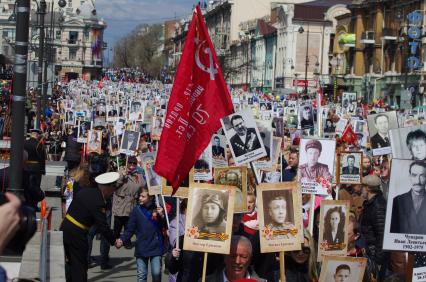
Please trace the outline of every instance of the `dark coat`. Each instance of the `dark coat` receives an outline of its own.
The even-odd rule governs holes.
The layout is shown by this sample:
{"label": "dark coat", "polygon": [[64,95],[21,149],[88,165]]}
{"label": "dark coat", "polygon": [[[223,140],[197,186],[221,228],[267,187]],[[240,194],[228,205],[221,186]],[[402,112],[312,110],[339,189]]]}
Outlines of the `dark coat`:
{"label": "dark coat", "polygon": [[354,166],[352,170],[352,173],[349,173],[349,167],[347,166],[345,167],[343,167],[342,170],[342,174],[346,174],[359,175],[359,168]]}
{"label": "dark coat", "polygon": [[344,241],[345,233],[341,229],[337,231],[336,236],[333,241],[333,237],[330,229],[329,231],[328,231],[324,233],[323,239],[325,242],[326,240],[328,244],[336,244],[343,243]]}
{"label": "dark coat", "polygon": [[77,138],[76,137],[72,135],[68,135],[66,138],[66,146],[64,160],[67,161],[80,162],[81,155],[80,152],[81,148],[81,144],[77,142]]}
{"label": "dark coat", "polygon": [[386,202],[381,192],[371,199],[365,202],[363,206],[363,212],[360,217],[360,232],[365,241],[366,249],[367,253],[377,262],[375,263],[382,264],[384,261],[384,253],[382,248],[383,242],[385,222],[386,212]]}
{"label": "dark coat", "polygon": [[[240,137],[236,133],[235,135],[231,137],[230,141],[235,157],[238,157],[243,155],[247,153],[258,149],[261,148],[260,142],[258,137],[254,128],[247,128],[246,139],[245,143],[243,143]],[[256,136],[254,140],[253,145],[251,149],[248,148],[248,142],[250,139],[251,134],[255,134]]]}
{"label": "dark coat", "polygon": [[390,145],[390,143],[385,141],[379,134],[380,133],[376,133],[375,135],[371,137],[371,146],[373,149],[378,148],[389,147]]}
{"label": "dark coat", "polygon": [[45,146],[38,140],[34,138],[29,138],[31,139],[26,140],[24,144],[24,149],[28,154],[28,158],[25,165],[25,170],[30,173],[43,174],[45,174],[45,170],[46,154]]}
{"label": "dark coat", "polygon": [[392,211],[390,232],[393,233],[418,234],[426,234],[426,200],[423,200],[419,211],[417,215],[414,208],[410,189],[410,191],[407,192],[398,196],[393,199],[393,207]]}
{"label": "dark coat", "polygon": [[157,218],[157,227],[146,217],[141,209],[145,209],[151,217],[156,206],[152,203],[148,208],[138,205],[132,210],[126,227],[121,239],[124,242],[128,242],[134,234],[136,234],[135,257],[146,257],[161,256],[166,252],[165,243],[165,239],[162,233],[162,230],[165,225],[164,219],[159,216]]}
{"label": "dark coat", "polygon": [[212,151],[213,157],[220,157],[220,156],[224,158],[225,156],[225,152],[223,147],[219,146],[217,146],[213,145],[212,147]]}

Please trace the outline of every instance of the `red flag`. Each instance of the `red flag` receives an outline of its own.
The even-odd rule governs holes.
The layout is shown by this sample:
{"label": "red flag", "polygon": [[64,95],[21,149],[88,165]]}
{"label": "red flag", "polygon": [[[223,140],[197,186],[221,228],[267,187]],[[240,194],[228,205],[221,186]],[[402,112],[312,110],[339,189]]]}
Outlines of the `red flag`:
{"label": "red flag", "polygon": [[227,88],[212,44],[199,6],[197,6],[192,18],[181,59],[177,71],[175,80],[168,104],[166,117],[162,133],[154,169],[158,174],[166,178],[171,184],[174,193],[185,179],[195,162],[207,146],[213,134],[221,127],[220,119],[233,113],[233,105]]}
{"label": "red flag", "polygon": [[342,137],[341,139],[347,144],[355,144],[357,140],[357,136],[353,130],[351,124],[348,124],[344,131],[343,132]]}

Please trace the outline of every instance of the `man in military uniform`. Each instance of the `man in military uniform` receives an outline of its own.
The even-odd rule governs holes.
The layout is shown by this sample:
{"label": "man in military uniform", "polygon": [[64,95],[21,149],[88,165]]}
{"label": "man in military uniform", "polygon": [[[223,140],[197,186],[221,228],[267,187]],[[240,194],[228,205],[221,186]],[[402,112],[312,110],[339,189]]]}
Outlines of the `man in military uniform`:
{"label": "man in military uniform", "polygon": [[274,231],[274,239],[289,239],[295,237],[289,231],[295,228],[295,226],[292,222],[288,221],[287,214],[287,199],[283,196],[276,196],[270,200],[267,207],[270,220],[270,224],[268,224],[269,228]]}
{"label": "man in military uniform", "polygon": [[110,199],[115,190],[115,182],[119,179],[119,174],[115,172],[100,174],[106,171],[107,165],[105,161],[105,164],[93,163],[90,164],[91,180],[93,184],[92,188],[86,188],[81,190],[74,198],[61,225],[61,229],[63,232],[63,240],[67,265],[67,281],[83,282],[87,281],[88,259],[88,232],[91,226],[96,225],[98,230],[112,246],[115,242],[115,237],[113,232],[107,223],[105,210],[106,206],[106,199]]}
{"label": "man in military uniform", "polygon": [[24,193],[26,201],[28,205],[36,209],[38,202],[44,198],[44,194],[40,187],[43,173],[45,175],[45,170],[46,152],[45,147],[43,141],[40,137],[41,131],[38,129],[32,129],[30,134],[30,138],[24,142],[24,149],[27,153],[28,157],[25,162],[24,169],[24,175],[25,189]]}
{"label": "man in military uniform", "polygon": [[231,119],[231,124],[234,129],[236,134],[230,138],[230,142],[234,153],[237,158],[249,152],[254,151],[261,148],[261,144],[254,128],[247,128],[244,120],[241,115],[234,115]]}
{"label": "man in military uniform", "polygon": [[299,169],[300,169],[300,177],[302,181],[307,182],[316,182],[318,177],[322,177],[330,182],[332,180],[332,176],[328,169],[328,165],[317,162],[322,152],[322,146],[320,141],[312,139],[307,142],[305,146],[306,155],[307,159],[307,163],[301,165]]}

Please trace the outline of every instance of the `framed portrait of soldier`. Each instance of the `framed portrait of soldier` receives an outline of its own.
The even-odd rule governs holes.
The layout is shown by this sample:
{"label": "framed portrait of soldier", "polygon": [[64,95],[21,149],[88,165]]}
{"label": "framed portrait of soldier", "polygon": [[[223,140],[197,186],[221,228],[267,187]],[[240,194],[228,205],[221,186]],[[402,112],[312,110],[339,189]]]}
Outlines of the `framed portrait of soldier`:
{"label": "framed portrait of soldier", "polygon": [[212,159],[213,167],[216,168],[227,167],[228,165],[228,161],[226,151],[226,138],[224,135],[214,134],[211,139]]}
{"label": "framed portrait of soldier", "polygon": [[154,140],[160,140],[160,137],[162,132],[163,126],[164,126],[162,117],[156,116],[152,118],[153,119],[151,131],[151,139]]}
{"label": "framed portrait of soldier", "polygon": [[328,256],[324,256],[323,264],[322,264],[319,282],[362,282],[367,264],[367,258],[359,257],[350,257]]}
{"label": "framed portrait of soldier", "polygon": [[412,160],[392,159],[391,168],[391,173],[389,185],[389,191],[387,203],[385,228],[384,235],[383,249],[390,250],[421,252],[426,252],[426,245],[425,247],[426,236],[426,161],[422,160]]}
{"label": "framed portrait of soldier", "polygon": [[214,171],[214,183],[220,185],[232,186],[236,187],[235,198],[234,213],[242,213],[247,212],[247,167],[240,166],[238,167],[216,168]]}
{"label": "framed portrait of soldier", "polygon": [[140,136],[140,132],[135,131],[125,130],[121,141],[120,153],[122,153],[128,155],[135,155],[139,145]]}
{"label": "framed portrait of soldier", "polygon": [[65,114],[65,123],[68,124],[74,125],[75,123],[75,119],[74,112],[72,111],[66,111]]}
{"label": "framed portrait of soldier", "polygon": [[141,101],[130,101],[129,110],[129,120],[133,121],[142,120],[142,118],[143,110]]}
{"label": "framed portrait of soldier", "polygon": [[361,169],[362,171],[362,152],[343,152],[338,155],[338,168],[339,166],[338,174],[338,182],[341,184],[361,184],[362,178]]}
{"label": "framed portrait of soldier", "polygon": [[89,130],[88,135],[87,148],[87,152],[90,153],[94,153],[101,154],[102,150],[101,146],[102,144],[102,130]]}
{"label": "framed portrait of soldier", "polygon": [[335,140],[325,139],[301,139],[300,141],[298,174],[302,190],[302,193],[316,194],[323,195],[327,195],[334,175],[335,155]]}
{"label": "framed portrait of soldier", "polygon": [[110,154],[112,156],[116,156],[120,154],[120,136],[116,135],[117,136],[110,136],[109,144]]}
{"label": "framed portrait of soldier", "polygon": [[[184,198],[188,198],[189,192],[189,187],[193,184],[195,185],[193,178],[194,171],[192,168],[188,175],[181,184],[179,188],[173,196],[175,197]],[[167,196],[171,196],[173,192],[173,189],[170,182],[164,178],[162,178],[162,195]]]}
{"label": "framed portrait of soldier", "polygon": [[88,134],[90,129],[91,129],[91,123],[90,121],[78,120],[78,124],[77,141],[79,143],[87,143]]}
{"label": "framed portrait of soldier", "polygon": [[267,155],[264,145],[255,121],[254,121],[252,113],[250,109],[246,109],[244,110],[221,119],[222,126],[229,144],[232,155],[237,166],[256,160]]}
{"label": "framed portrait of soldier", "polygon": [[302,212],[301,195],[297,182],[288,182],[288,183],[260,184],[257,186],[258,206],[258,215],[260,236],[261,253],[287,251],[300,250],[303,238],[302,219],[301,210]]}
{"label": "framed portrait of soldier", "polygon": [[422,160],[426,160],[426,125],[419,125],[415,126],[407,127],[389,130],[389,135],[391,143],[392,153],[392,158],[403,159]]}
{"label": "framed portrait of soldier", "polygon": [[266,154],[266,156],[260,158],[255,161],[256,168],[261,169],[271,169],[272,165],[272,158],[271,160],[273,145],[273,135],[271,123],[268,121],[256,121],[257,126],[265,148]]}
{"label": "framed portrait of soldier", "polygon": [[299,107],[299,128],[302,129],[310,129],[314,128],[314,117],[312,105],[308,103],[305,103]]}
{"label": "framed portrait of soldier", "polygon": [[201,155],[196,161],[194,165],[194,180],[197,181],[208,181],[212,179],[213,178],[213,174],[212,167],[213,169],[212,161],[212,157],[210,144],[208,144],[208,145]]}
{"label": "framed portrait of soldier", "polygon": [[320,208],[320,226],[319,233],[318,256],[318,262],[322,261],[324,255],[342,256],[346,256],[348,243],[348,229],[350,205],[350,201],[334,200],[322,200]]}
{"label": "framed portrait of soldier", "polygon": [[183,250],[224,254],[229,254],[232,231],[233,210],[234,206],[235,187],[229,186],[206,184],[197,184],[189,190],[188,207],[186,213],[185,234]]}
{"label": "framed portrait of soldier", "polygon": [[398,128],[398,124],[396,111],[392,111],[388,112],[384,112],[377,114],[368,115],[367,118],[368,127],[370,139],[370,143],[373,154],[373,156],[384,155],[392,153],[390,140],[389,135],[389,130]]}
{"label": "framed portrait of soldier", "polygon": [[162,177],[156,174],[156,173],[153,169],[155,163],[155,159],[153,160],[144,161],[143,166],[145,173],[146,181],[148,188],[149,193],[150,195],[154,195],[161,194],[162,192]]}
{"label": "framed portrait of soldier", "polygon": [[152,122],[152,118],[154,117],[156,112],[156,108],[154,106],[150,105],[146,105],[144,109],[143,116],[143,121],[146,123],[150,123]]}

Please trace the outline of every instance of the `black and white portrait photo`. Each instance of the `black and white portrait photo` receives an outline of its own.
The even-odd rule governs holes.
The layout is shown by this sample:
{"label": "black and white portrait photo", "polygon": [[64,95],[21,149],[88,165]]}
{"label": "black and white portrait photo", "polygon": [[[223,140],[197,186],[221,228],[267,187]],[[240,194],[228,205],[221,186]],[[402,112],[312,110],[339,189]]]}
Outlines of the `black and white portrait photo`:
{"label": "black and white portrait photo", "polygon": [[143,119],[144,123],[151,123],[152,121],[152,119],[155,115],[156,108],[154,106],[150,105],[146,105],[143,112]]}
{"label": "black and white portrait photo", "polygon": [[72,111],[67,111],[65,114],[65,122],[66,124],[70,124],[74,125],[75,123],[74,112]]}
{"label": "black and white portrait photo", "polygon": [[90,121],[78,120],[78,127],[77,142],[80,143],[86,143],[87,141],[89,131],[91,128],[91,123]]}
{"label": "black and white portrait photo", "polygon": [[339,154],[339,165],[340,169],[339,176],[339,183],[344,184],[361,184],[361,175],[360,171],[362,159],[362,152],[344,152]]}
{"label": "black and white portrait photo", "polygon": [[370,137],[370,142],[374,157],[375,156],[380,155],[391,154],[391,147],[389,135],[389,130],[398,128],[396,112],[394,111],[370,115],[367,117],[369,133]]}
{"label": "black and white portrait photo", "polygon": [[[426,238],[426,161],[414,160],[410,160],[392,159],[391,170],[392,171],[389,186],[389,190],[386,213],[386,219],[384,241],[383,248],[388,250],[415,251],[426,251],[423,243],[419,244],[418,242],[424,242]],[[406,234],[417,235],[410,238],[412,243],[407,241]]]}
{"label": "black and white portrait photo", "polygon": [[213,163],[213,167],[225,167],[228,165],[227,156],[225,152],[226,144],[226,138],[224,135],[214,134],[211,140],[211,144]]}
{"label": "black and white portrait photo", "polygon": [[300,129],[310,129],[314,127],[314,116],[312,106],[311,104],[304,104],[299,107],[299,121]]}
{"label": "black and white portrait photo", "polygon": [[257,120],[256,123],[265,148],[266,154],[267,155],[263,157],[256,160],[255,164],[257,169],[270,169],[272,165],[271,157],[272,153],[271,151],[272,149],[273,136],[272,131],[272,126],[271,122],[267,121],[261,121]]}
{"label": "black and white portrait photo", "polygon": [[346,255],[348,243],[348,236],[347,229],[349,218],[350,201],[321,200],[320,217],[320,232],[318,248],[318,261],[322,261],[322,255]]}
{"label": "black and white portrait photo", "polygon": [[129,116],[129,120],[134,121],[138,120],[142,120],[142,112],[143,114],[142,103],[139,101],[131,101],[130,103]]}
{"label": "black and white portrait photo", "polygon": [[[271,252],[300,249],[300,243],[302,239],[301,234],[303,233],[301,229],[301,193],[294,193],[298,186],[293,183],[278,183],[274,184],[260,184],[257,188],[259,211],[258,216],[261,241],[261,252]],[[270,241],[275,242],[279,241],[288,243],[274,248]],[[291,243],[299,243],[298,247]]]}
{"label": "black and white portrait photo", "polygon": [[320,275],[319,282],[362,282],[364,277],[364,273],[367,265],[367,258],[359,257],[351,257],[325,256],[323,262]]}
{"label": "black and white portrait photo", "polygon": [[393,129],[389,131],[390,141],[391,139],[392,154],[393,158],[402,159],[422,160],[426,160],[426,125],[418,125],[416,126],[399,128],[397,129]]}
{"label": "black and white portrait photo", "polygon": [[161,194],[162,190],[161,189],[162,181],[161,176],[157,175],[156,173],[153,169],[155,163],[155,159],[153,160],[145,161],[143,165],[145,173],[146,180],[149,192],[150,195]]}
{"label": "black and white portrait photo", "polygon": [[135,154],[138,147],[140,136],[140,132],[126,130],[123,135],[120,149],[120,153],[122,153],[128,155],[133,155]]}
{"label": "black and white portrait photo", "polygon": [[355,92],[343,92],[342,95],[342,108],[346,109],[348,110],[351,104],[356,101],[357,97],[357,93]]}
{"label": "black and white portrait photo", "polygon": [[116,135],[117,136],[110,136],[110,140],[109,144],[110,150],[110,155],[113,156],[117,156],[120,152],[120,136]]}
{"label": "black and white portrait photo", "polygon": [[101,150],[102,140],[102,130],[89,130],[88,137],[87,149],[88,153],[92,153],[92,152],[96,153],[101,154],[102,148]]}
{"label": "black and white portrait photo", "polygon": [[331,183],[334,173],[335,140],[321,139],[301,139],[299,153],[300,151],[299,164],[299,176],[303,194],[304,193],[323,194],[328,194],[328,187]]}
{"label": "black and white portrait photo", "polygon": [[258,159],[267,155],[257,126],[250,109],[246,109],[244,110],[221,119],[222,126],[225,132],[225,135],[230,145],[231,152],[236,164],[239,165]]}
{"label": "black and white portrait photo", "polygon": [[[184,248],[186,250],[220,253],[226,253],[229,251],[232,228],[232,224],[235,188],[228,186],[205,184],[197,184],[189,190],[188,207],[186,217],[185,231]],[[215,244],[207,244],[207,241],[215,241]]]}
{"label": "black and white portrait photo", "polygon": [[196,161],[194,165],[194,180],[197,181],[207,181],[212,179],[213,178],[212,171],[212,159],[211,150],[210,143],[202,153],[201,156]]}
{"label": "black and white portrait photo", "polygon": [[324,133],[335,133],[336,128],[332,120],[330,119],[326,119],[324,125]]}

